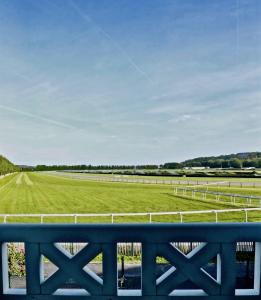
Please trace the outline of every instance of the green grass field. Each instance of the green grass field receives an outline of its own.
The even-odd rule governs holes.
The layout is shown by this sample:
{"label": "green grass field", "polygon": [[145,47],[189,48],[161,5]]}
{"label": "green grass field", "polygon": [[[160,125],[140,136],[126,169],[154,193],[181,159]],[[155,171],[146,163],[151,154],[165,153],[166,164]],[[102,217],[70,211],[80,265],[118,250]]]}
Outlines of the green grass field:
{"label": "green grass field", "polygon": [[[132,183],[121,183],[99,182],[67,178],[56,175],[50,175],[42,173],[18,173],[0,180],[0,214],[55,213],[96,213],[151,212],[183,211],[221,209],[237,208],[229,202],[225,203],[217,203],[211,199],[207,200],[193,199],[189,197],[175,196],[173,192],[173,187],[169,185],[136,184]],[[244,212],[239,213],[223,213],[218,216],[220,221],[244,221]],[[183,221],[214,221],[215,218],[213,214],[185,216]],[[261,195],[261,187],[259,188],[233,188],[233,192],[240,194]],[[148,222],[148,217],[117,217],[114,222]],[[153,222],[167,221],[170,222],[179,222],[179,216],[153,216]],[[82,218],[78,218],[78,222],[110,222],[110,218],[105,217],[101,218]],[[249,212],[249,221],[261,221],[261,211]],[[72,218],[57,218],[55,219],[46,219],[45,222],[72,222]],[[8,222],[16,221],[39,222],[38,218],[29,218],[19,219],[9,218]],[[232,188],[221,188],[225,191],[232,191]],[[0,217],[0,222],[4,220]]]}

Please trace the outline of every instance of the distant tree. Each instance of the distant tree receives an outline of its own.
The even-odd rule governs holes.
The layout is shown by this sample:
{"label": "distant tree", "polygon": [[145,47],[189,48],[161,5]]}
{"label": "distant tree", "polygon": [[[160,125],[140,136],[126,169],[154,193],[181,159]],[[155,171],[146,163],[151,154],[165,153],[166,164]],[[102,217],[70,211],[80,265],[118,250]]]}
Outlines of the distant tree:
{"label": "distant tree", "polygon": [[161,168],[168,169],[178,169],[182,168],[182,165],[180,163],[176,162],[172,162],[170,163],[165,163],[165,164],[161,166]]}
{"label": "distant tree", "polygon": [[223,160],[221,159],[217,159],[215,160],[216,164],[215,168],[222,168],[222,166]]}
{"label": "distant tree", "polygon": [[16,172],[20,170],[20,168],[16,166],[12,163],[6,158],[5,157],[0,155],[0,175],[4,175],[10,173]]}
{"label": "distant tree", "polygon": [[235,158],[230,160],[229,159],[230,165],[230,167],[235,168],[241,168],[242,167],[242,163],[239,159]]}
{"label": "distant tree", "polygon": [[258,167],[259,163],[259,160],[255,159],[252,160],[248,159],[249,160],[244,160],[243,163],[243,167]]}
{"label": "distant tree", "polygon": [[256,161],[257,165],[257,168],[261,168],[261,159],[257,159],[257,163]]}

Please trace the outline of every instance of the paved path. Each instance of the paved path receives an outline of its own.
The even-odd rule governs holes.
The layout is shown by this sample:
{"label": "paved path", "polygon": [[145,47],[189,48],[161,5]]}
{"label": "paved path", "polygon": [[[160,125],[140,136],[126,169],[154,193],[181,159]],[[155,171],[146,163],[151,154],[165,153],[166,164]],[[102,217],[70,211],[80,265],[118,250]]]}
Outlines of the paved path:
{"label": "paved path", "polygon": [[[141,269],[140,265],[136,264],[126,264],[125,267],[125,288],[136,288],[136,289],[140,288],[141,278],[140,280],[141,273]],[[249,274],[247,277],[247,267],[246,263],[238,263],[237,272],[237,282],[238,288],[252,288],[253,282],[253,269],[254,267],[253,262],[250,262],[249,267]],[[12,289],[13,288],[25,288],[25,277],[20,277],[12,276],[10,279]],[[161,276],[165,272],[171,267],[169,264],[158,264],[156,270],[157,277]],[[90,269],[96,273],[97,275],[102,276],[102,264],[89,264]],[[208,272],[211,276],[216,277],[216,270],[215,265],[210,263],[204,268],[206,272]],[[47,263],[45,267],[45,274],[52,274],[56,270],[52,265]],[[121,273],[121,267],[119,263],[118,268],[119,272],[117,277],[120,278],[122,274]],[[192,288],[187,283],[181,288]]]}

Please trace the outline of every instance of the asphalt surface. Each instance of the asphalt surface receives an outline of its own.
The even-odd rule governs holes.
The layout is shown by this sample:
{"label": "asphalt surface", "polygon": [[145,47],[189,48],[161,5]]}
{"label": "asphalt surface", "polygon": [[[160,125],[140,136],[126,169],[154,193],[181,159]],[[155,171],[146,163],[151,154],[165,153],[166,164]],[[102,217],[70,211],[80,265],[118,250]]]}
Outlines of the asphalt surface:
{"label": "asphalt surface", "polygon": [[[118,268],[119,287],[120,285],[124,289],[141,289],[141,266],[137,264],[126,264],[125,267],[124,278],[122,281],[122,273],[121,266],[119,263]],[[247,264],[245,263],[237,263],[237,277],[236,288],[253,288],[253,274],[254,266],[253,262],[249,262],[249,268],[247,268]],[[25,277],[21,277],[11,276],[10,280],[11,288],[25,288]],[[156,270],[157,277],[161,276],[165,272],[172,266],[168,264],[158,264]],[[98,275],[102,277],[102,264],[98,263],[94,263],[87,266]],[[209,264],[203,269],[207,272],[213,277],[215,278],[216,270],[215,264]],[[44,274],[48,277],[48,274],[53,274],[56,269],[52,264],[46,262]],[[189,282],[185,282],[178,288],[198,288],[193,283]],[[64,285],[62,288],[80,288],[72,281]]]}

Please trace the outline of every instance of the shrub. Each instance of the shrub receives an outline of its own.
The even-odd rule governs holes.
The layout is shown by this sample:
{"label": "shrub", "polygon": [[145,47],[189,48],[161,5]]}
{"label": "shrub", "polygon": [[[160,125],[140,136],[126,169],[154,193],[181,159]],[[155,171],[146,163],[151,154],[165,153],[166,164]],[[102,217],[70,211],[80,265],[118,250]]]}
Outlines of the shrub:
{"label": "shrub", "polygon": [[25,253],[23,249],[19,249],[18,247],[13,244],[8,244],[8,256],[9,272],[9,276],[18,276],[20,277],[25,275],[26,274],[25,269]]}

